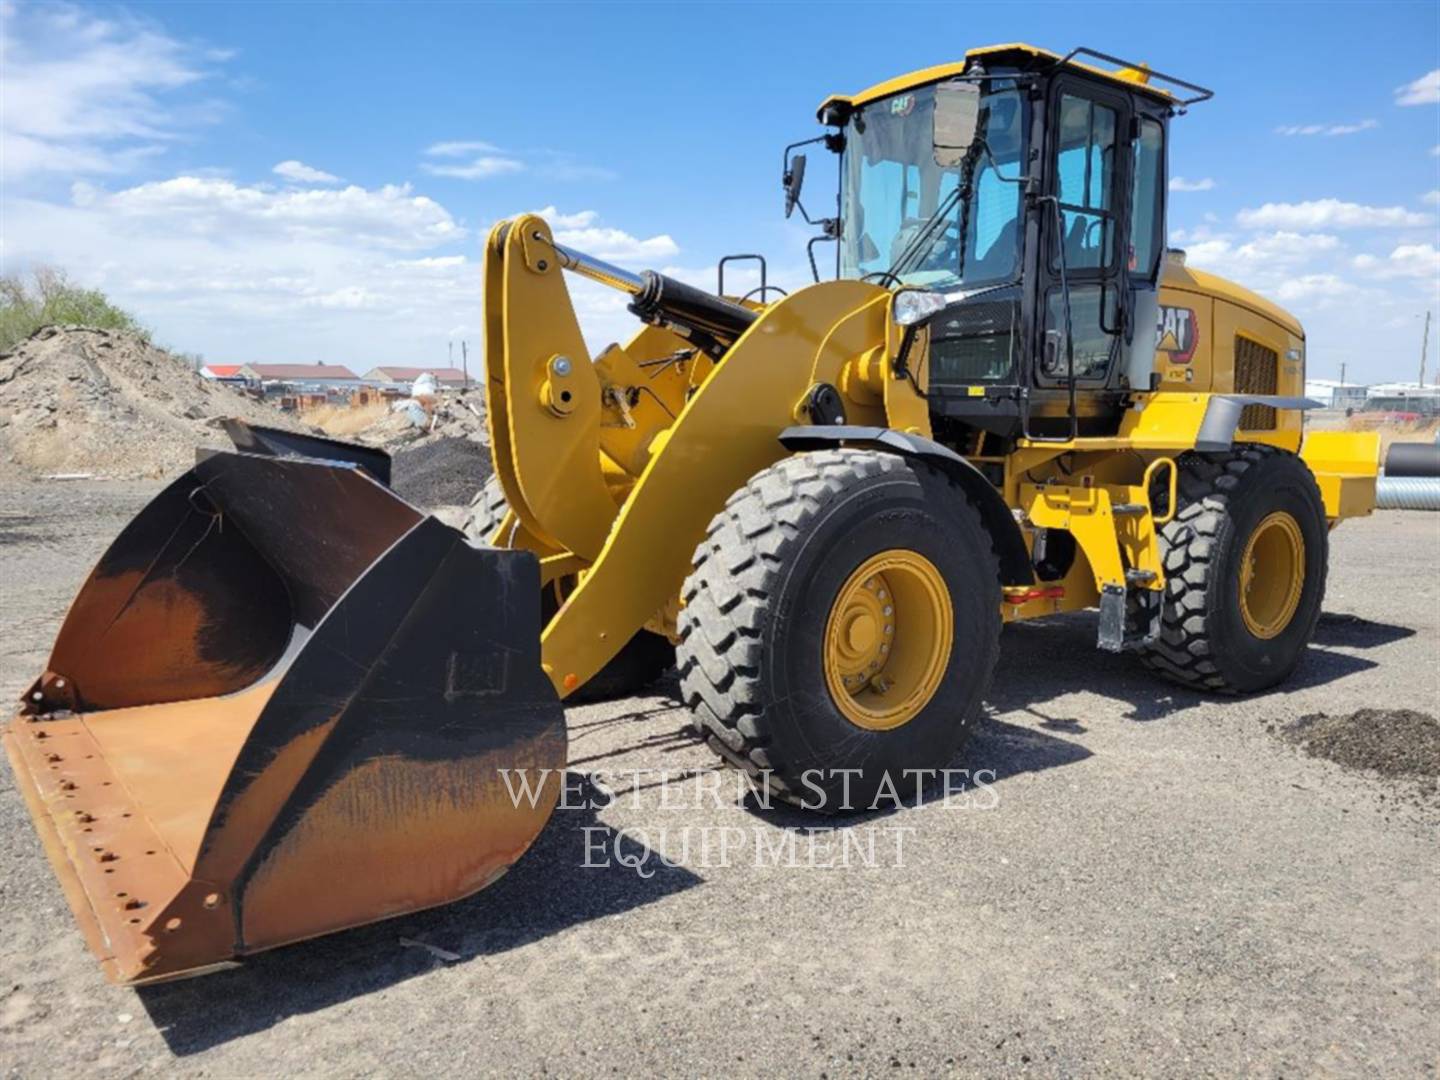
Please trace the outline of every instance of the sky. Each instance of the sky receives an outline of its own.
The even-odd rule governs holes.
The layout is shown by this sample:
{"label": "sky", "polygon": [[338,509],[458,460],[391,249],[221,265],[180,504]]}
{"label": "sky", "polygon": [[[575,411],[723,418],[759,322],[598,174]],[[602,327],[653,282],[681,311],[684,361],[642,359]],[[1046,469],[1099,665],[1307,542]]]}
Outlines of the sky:
{"label": "sky", "polygon": [[[1362,381],[1416,378],[1425,310],[1440,314],[1440,3],[1263,3],[609,4],[35,3],[0,0],[0,270],[55,264],[137,314],[163,344],[219,362],[326,362],[352,366],[439,364],[480,347],[480,249],[493,222],[522,211],[545,212],[561,241],[628,267],[660,269],[713,288],[715,260],[732,251],[762,251],[781,284],[804,284],[806,225],[783,218],[779,177],[783,146],[821,133],[813,115],[821,99],[962,56],[969,47],[1020,40],[1061,52],[1081,43],[1214,88],[1216,97],[1172,122],[1170,239],[1195,265],[1230,277],[1291,309],[1306,325],[1309,374]],[[635,326],[619,294],[579,283],[571,291],[591,347],[626,338]],[[1440,370],[1440,327],[1432,327],[1429,372]],[[830,170],[812,169],[807,186],[818,199]]]}

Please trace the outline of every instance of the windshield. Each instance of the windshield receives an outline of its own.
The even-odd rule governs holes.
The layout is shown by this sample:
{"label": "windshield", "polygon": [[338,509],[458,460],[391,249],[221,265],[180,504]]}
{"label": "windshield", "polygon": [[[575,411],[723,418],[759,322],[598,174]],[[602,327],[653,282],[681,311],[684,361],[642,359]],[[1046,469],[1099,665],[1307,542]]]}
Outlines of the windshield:
{"label": "windshield", "polygon": [[[932,139],[933,86],[879,100],[852,115],[847,125],[842,187],[841,276],[855,279],[888,271],[932,215],[960,184],[960,168],[942,168],[935,163]],[[1015,179],[1023,172],[1024,128],[1020,96],[1009,84],[997,81],[982,99],[981,123],[989,155],[980,154],[974,166],[973,189],[967,214],[957,200],[934,231],[934,243],[898,277],[904,285],[941,288],[1014,279],[1018,263],[1021,186],[1001,178]],[[967,224],[962,273],[959,233],[962,214]]]}

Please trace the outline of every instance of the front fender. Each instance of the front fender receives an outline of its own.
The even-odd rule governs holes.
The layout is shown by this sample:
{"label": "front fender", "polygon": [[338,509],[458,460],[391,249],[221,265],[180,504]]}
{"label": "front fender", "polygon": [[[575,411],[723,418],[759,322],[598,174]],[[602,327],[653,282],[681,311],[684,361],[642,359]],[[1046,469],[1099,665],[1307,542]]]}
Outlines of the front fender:
{"label": "front fender", "polygon": [[867,447],[882,450],[925,463],[944,472],[960,486],[980,514],[999,558],[1002,583],[1007,586],[1033,585],[1035,581],[1032,562],[1022,531],[1000,493],[972,463],[952,450],[930,439],[888,428],[835,425],[831,426],[798,426],[785,429],[779,437],[783,446],[792,451],[814,450],[840,446]]}

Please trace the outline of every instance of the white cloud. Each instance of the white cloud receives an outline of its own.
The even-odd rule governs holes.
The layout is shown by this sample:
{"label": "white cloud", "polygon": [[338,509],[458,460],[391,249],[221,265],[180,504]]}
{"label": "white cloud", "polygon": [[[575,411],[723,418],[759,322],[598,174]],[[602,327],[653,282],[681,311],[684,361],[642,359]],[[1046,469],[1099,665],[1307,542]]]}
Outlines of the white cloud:
{"label": "white cloud", "polygon": [[56,3],[7,6],[0,24],[0,54],[4,63],[4,106],[0,113],[0,156],[7,181],[40,173],[111,174],[127,172],[197,124],[215,120],[220,110],[214,102],[174,102],[173,93],[201,82],[209,74],[205,64],[218,61],[118,8],[106,8],[104,17],[78,7]]}
{"label": "white cloud", "polygon": [[526,167],[522,161],[490,143],[473,140],[463,140],[434,143],[425,150],[426,156],[448,159],[470,158],[470,161],[422,162],[421,169],[432,175],[471,180],[485,179],[524,171]]}
{"label": "white cloud", "polygon": [[557,229],[554,234],[557,241],[598,258],[619,263],[640,263],[649,266],[657,260],[678,254],[679,247],[669,235],[663,234],[643,239],[615,228],[590,227],[577,229]]}
{"label": "white cloud", "polygon": [[1177,192],[1191,192],[1208,191],[1215,188],[1216,183],[1213,179],[1208,177],[1196,180],[1189,180],[1181,176],[1174,176],[1169,181],[1169,190]]}
{"label": "white cloud", "polygon": [[332,309],[347,310],[358,310],[383,306],[380,298],[362,286],[346,286],[346,287],[306,297],[303,302],[309,306]]}
{"label": "white cloud", "polygon": [[1359,255],[1353,261],[1354,267],[1369,276],[1383,279],[1390,278],[1416,278],[1440,284],[1440,249],[1429,243],[1419,244],[1399,245],[1384,259],[1369,255]]}
{"label": "white cloud", "polygon": [[330,173],[309,166],[297,160],[292,159],[278,163],[273,167],[272,172],[286,179],[303,183],[315,183],[326,184],[339,182],[340,178]]}
{"label": "white cloud", "polygon": [[477,180],[525,172],[546,181],[573,182],[601,182],[615,179],[617,174],[609,169],[579,161],[567,152],[544,148],[532,148],[521,150],[505,149],[491,143],[474,140],[459,140],[435,143],[426,148],[424,155],[429,158],[446,159],[439,161],[422,161],[420,168],[428,174],[462,179]]}
{"label": "white cloud", "polygon": [[[440,203],[404,187],[279,188],[224,179],[183,176],[111,190],[83,181],[73,187],[69,201],[49,201],[6,193],[6,267],[45,262],[67,267],[81,284],[100,288],[155,329],[161,340],[219,362],[320,360],[366,367],[381,363],[445,363],[451,335],[469,340],[471,372],[481,363],[481,267],[466,247],[475,239]],[[589,210],[545,208],[561,240],[603,258],[659,268],[680,248],[670,236],[632,235]],[[620,292],[567,275],[566,284],[591,351],[631,336],[639,327]]]}
{"label": "white cloud", "polygon": [[1421,201],[1429,205],[1440,205],[1440,189],[1433,189],[1421,196]]}
{"label": "white cloud", "polygon": [[572,214],[561,214],[553,204],[542,209],[532,212],[545,220],[553,227],[559,229],[576,229],[590,227],[598,218],[598,212],[591,210],[580,211]]}
{"label": "white cloud", "polygon": [[1272,276],[1275,283],[1298,267],[1313,264],[1316,259],[1339,249],[1341,245],[1337,237],[1328,234],[1279,231],[1257,235],[1239,244],[1231,236],[1211,235],[1208,231],[1198,230],[1191,234],[1177,229],[1171,236],[1176,243],[1191,240],[1187,247],[1187,262],[1201,268],[1234,275],[1243,283],[1252,282],[1269,283]]}
{"label": "white cloud", "polygon": [[481,141],[451,141],[432,144],[424,151],[427,156],[454,157],[462,157],[472,154],[499,152],[499,148],[492,144]]}
{"label": "white cloud", "polygon": [[1402,106],[1414,106],[1432,104],[1440,104],[1440,69],[1435,69],[1404,85],[1395,89],[1396,104]]}
{"label": "white cloud", "polygon": [[1275,298],[1283,302],[1292,302],[1325,298],[1344,297],[1353,292],[1353,288],[1334,273],[1317,273],[1288,278],[1276,287],[1273,294]]}
{"label": "white cloud", "polygon": [[1276,128],[1276,133],[1287,136],[1325,136],[1330,137],[1347,135],[1378,128],[1380,123],[1374,119],[1366,119],[1358,122],[1346,123],[1291,125],[1283,125]]}
{"label": "white cloud", "polygon": [[1413,227],[1431,224],[1430,215],[1409,211],[1402,207],[1375,207],[1328,198],[1297,203],[1267,203],[1258,208],[1241,210],[1237,216],[1239,223],[1246,227],[1308,230],[1326,228],[1394,227]]}
{"label": "white cloud", "polygon": [[107,211],[120,220],[147,219],[163,223],[176,233],[219,237],[267,234],[297,239],[329,239],[356,245],[394,249],[422,249],[462,238],[466,232],[441,205],[426,197],[414,195],[408,185],[388,185],[372,191],[353,185],[341,189],[281,190],[242,185],[223,179],[182,176],[108,193],[85,184],[71,194],[77,205]]}
{"label": "white cloud", "polygon": [[522,162],[513,158],[486,155],[478,157],[465,164],[447,164],[423,163],[421,167],[424,171],[433,175],[471,180],[482,179],[521,172],[525,167]]}
{"label": "white cloud", "polygon": [[1311,258],[1320,253],[1333,251],[1340,247],[1340,241],[1333,235],[1318,233],[1307,234],[1284,231],[1258,236],[1239,247],[1236,253],[1241,257],[1255,261],[1270,262],[1287,262]]}
{"label": "white cloud", "polygon": [[1429,155],[1433,157],[1440,157],[1440,143],[1430,148]]}
{"label": "white cloud", "polygon": [[545,219],[553,228],[556,241],[598,258],[618,263],[653,268],[663,260],[673,256],[681,250],[671,236],[664,234],[641,238],[619,229],[598,224],[600,215],[592,209],[565,214],[552,205],[532,212]]}
{"label": "white cloud", "polygon": [[465,255],[450,255],[448,256],[434,256],[408,260],[401,260],[391,264],[391,266],[427,270],[446,270],[464,266],[467,262]]}

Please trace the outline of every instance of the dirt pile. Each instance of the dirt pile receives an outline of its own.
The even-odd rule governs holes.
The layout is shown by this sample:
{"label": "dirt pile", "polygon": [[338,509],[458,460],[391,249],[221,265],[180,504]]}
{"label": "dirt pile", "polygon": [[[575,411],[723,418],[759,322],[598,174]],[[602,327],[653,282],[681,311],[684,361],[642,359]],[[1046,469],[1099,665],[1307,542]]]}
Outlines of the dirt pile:
{"label": "dirt pile", "polygon": [[127,332],[51,326],[43,328],[0,357],[0,474],[36,477],[61,473],[87,473],[97,477],[131,479],[168,477],[192,465],[196,448],[203,446],[230,447],[218,421],[228,416],[299,431],[307,429],[273,407],[250,398],[228,386],[203,379],[187,362]]}
{"label": "dirt pile", "polygon": [[1281,731],[1287,740],[1300,746],[1311,756],[1324,758],[1350,768],[1372,770],[1384,777],[1421,780],[1429,790],[1434,790],[1436,777],[1440,777],[1440,721],[1429,715],[1409,709],[1367,709],[1344,715],[1314,713],[1303,716]]}
{"label": "dirt pile", "polygon": [[479,387],[462,391],[444,392],[437,396],[431,410],[426,413],[418,424],[421,414],[408,410],[409,399],[399,399],[372,424],[353,435],[356,440],[395,452],[404,447],[412,447],[442,439],[465,439],[488,445],[484,396]]}

